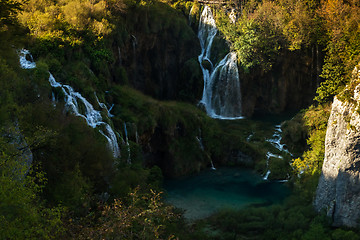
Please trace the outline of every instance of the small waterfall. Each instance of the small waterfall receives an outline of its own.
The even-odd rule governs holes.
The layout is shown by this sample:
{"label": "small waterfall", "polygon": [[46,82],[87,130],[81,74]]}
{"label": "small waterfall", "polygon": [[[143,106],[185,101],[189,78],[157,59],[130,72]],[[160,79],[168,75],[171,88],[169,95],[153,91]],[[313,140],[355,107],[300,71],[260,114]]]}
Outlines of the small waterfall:
{"label": "small waterfall", "polygon": [[[18,51],[19,59],[21,68],[26,69],[32,69],[36,67],[36,63],[34,61],[32,56],[29,51],[25,49],[22,49]],[[27,59],[28,56],[30,59],[30,61],[28,60]]]}
{"label": "small waterfall", "polygon": [[136,53],[137,39],[134,35],[131,35],[132,40],[133,52],[134,58],[135,60]]}
{"label": "small waterfall", "polygon": [[128,138],[127,127],[126,128],[126,124],[124,121],[124,128],[125,136],[126,144],[128,152],[128,158],[127,160],[128,164],[131,164],[131,160],[130,149]]}
{"label": "small waterfall", "polygon": [[192,20],[192,16],[195,6],[194,8],[195,4],[193,4],[191,8],[189,13],[188,20],[189,26],[191,26]]}
{"label": "small waterfall", "polygon": [[111,105],[109,109],[107,107],[105,103],[101,103],[98,98],[96,94],[96,92],[94,92],[95,97],[97,102],[101,108],[106,110],[107,114],[108,117],[110,118],[114,116],[114,115],[109,112],[112,110],[112,109],[114,105],[114,104]]}
{"label": "small waterfall", "polygon": [[254,132],[252,132],[246,139],[247,142],[251,142],[250,141],[254,135]]}
{"label": "small waterfall", "polygon": [[285,144],[281,144],[281,138],[282,140],[281,134],[282,132],[281,125],[276,125],[275,127],[275,131],[272,138],[270,139],[265,140],[269,142],[273,145],[273,146],[277,148],[279,151],[288,153],[288,154],[292,155],[287,149]]}
{"label": "small waterfall", "polygon": [[57,100],[55,96],[55,94],[52,90],[52,94],[51,98],[53,107],[55,108],[57,103]]}
{"label": "small waterfall", "polygon": [[[218,31],[216,27],[215,20],[212,14],[210,7],[205,6],[200,18],[198,37],[199,38],[202,51],[198,58],[203,74],[204,84],[203,95],[200,103],[204,105],[207,113],[211,118],[228,119],[242,119],[241,95],[239,74],[237,64],[237,56],[235,52],[228,53],[218,64],[214,66],[210,59],[211,55],[211,49],[214,38]],[[208,66],[204,67],[206,61]]]}
{"label": "small waterfall", "polygon": [[[199,144],[200,149],[204,152],[205,152],[204,146],[202,140],[201,134],[201,130],[199,128],[199,136],[196,136],[196,138]],[[216,168],[215,168],[211,158],[209,156],[211,168],[212,170],[216,170]]]}
{"label": "small waterfall", "polygon": [[[282,139],[281,135],[282,131],[281,129],[281,125],[276,125],[275,127],[275,131],[271,139],[267,139],[266,141],[271,143],[274,147],[278,149],[280,152],[290,154],[292,157],[292,155],[286,148],[285,144],[281,144],[281,139]],[[264,177],[263,176],[263,180],[268,180],[268,178],[271,172],[269,168],[269,164],[270,158],[275,158],[282,159],[284,158],[280,155],[271,153],[272,152],[268,152],[266,156],[267,158],[266,164],[267,170],[267,171]],[[283,182],[287,180],[282,180]]]}
{"label": "small waterfall", "polygon": [[139,143],[139,137],[137,129],[136,130],[135,134],[136,142],[138,145]]}
{"label": "small waterfall", "polygon": [[[84,118],[89,126],[95,128],[99,126],[103,126],[107,132],[105,134],[103,130],[98,131],[108,140],[108,145],[114,156],[116,158],[120,157],[120,152],[116,136],[110,125],[102,121],[102,118],[100,112],[94,109],[94,107],[79,93],[74,91],[72,87],[68,85],[64,85],[56,81],[52,74],[49,71],[49,82],[52,87],[56,88],[60,87],[65,95],[65,108],[70,111],[75,115]],[[26,60],[26,56],[28,55],[32,58],[30,53],[28,50],[22,49],[19,54],[20,58],[20,64],[22,68],[26,69],[35,68],[37,63]],[[82,111],[79,109],[83,109]]]}

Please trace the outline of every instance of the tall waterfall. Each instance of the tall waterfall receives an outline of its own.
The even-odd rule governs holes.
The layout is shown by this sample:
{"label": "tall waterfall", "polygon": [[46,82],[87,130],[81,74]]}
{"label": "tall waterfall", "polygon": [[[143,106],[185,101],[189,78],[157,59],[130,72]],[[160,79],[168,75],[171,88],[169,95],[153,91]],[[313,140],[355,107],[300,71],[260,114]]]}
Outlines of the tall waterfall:
{"label": "tall waterfall", "polygon": [[[108,141],[108,145],[114,156],[116,158],[120,156],[120,152],[116,136],[111,126],[107,123],[103,122],[100,111],[95,110],[92,104],[87,101],[80,93],[74,91],[72,87],[68,85],[64,85],[56,81],[52,74],[49,71],[49,82],[52,87],[56,88],[60,87],[65,95],[65,105],[66,109],[70,111],[75,115],[84,118],[89,126],[94,128],[103,126],[99,131]],[[19,52],[20,60],[20,64],[22,68],[27,69],[36,68],[36,63],[32,59],[31,55],[29,51],[24,49]],[[28,55],[31,59],[31,62],[26,58]],[[104,106],[99,103],[100,107],[104,107]],[[107,113],[109,114],[110,109]]]}
{"label": "tall waterfall", "polygon": [[[211,118],[228,119],[239,119],[243,118],[241,115],[242,111],[241,102],[240,82],[237,64],[237,57],[235,52],[228,53],[219,63],[214,66],[210,59],[211,53],[211,49],[214,38],[218,31],[216,27],[215,20],[212,14],[210,7],[205,6],[200,18],[198,37],[200,41],[201,49],[201,53],[198,58],[203,74],[204,84],[203,95],[200,103],[204,105],[207,113]],[[204,62],[208,62],[208,66],[204,68]]]}

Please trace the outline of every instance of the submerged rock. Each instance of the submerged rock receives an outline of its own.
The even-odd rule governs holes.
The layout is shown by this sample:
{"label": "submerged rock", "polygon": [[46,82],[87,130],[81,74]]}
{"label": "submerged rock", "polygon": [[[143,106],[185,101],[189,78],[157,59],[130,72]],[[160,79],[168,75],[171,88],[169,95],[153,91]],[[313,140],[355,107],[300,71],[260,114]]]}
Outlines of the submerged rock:
{"label": "submerged rock", "polygon": [[353,81],[345,91],[352,93],[350,98],[340,101],[339,97],[335,97],[328,123],[325,142],[325,157],[321,175],[316,193],[316,198],[314,204],[316,210],[321,211],[325,210],[328,216],[332,218],[334,226],[343,226],[354,227],[359,226],[360,212],[360,120],[360,116],[358,111],[360,102],[360,69],[358,65],[353,72]]}

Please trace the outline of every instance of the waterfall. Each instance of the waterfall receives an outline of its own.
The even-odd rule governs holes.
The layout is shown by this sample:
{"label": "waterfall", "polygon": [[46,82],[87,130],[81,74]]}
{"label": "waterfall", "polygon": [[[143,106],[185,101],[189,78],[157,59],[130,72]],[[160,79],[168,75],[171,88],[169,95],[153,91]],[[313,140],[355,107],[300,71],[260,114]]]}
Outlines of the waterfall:
{"label": "waterfall", "polygon": [[115,116],[109,112],[112,110],[112,109],[114,105],[114,104],[111,105],[109,109],[107,107],[105,103],[101,103],[98,98],[96,94],[96,92],[94,92],[95,97],[97,102],[101,108],[106,110],[107,114],[107,116],[111,118],[111,117]]}
{"label": "waterfall", "polygon": [[189,13],[188,20],[189,26],[191,26],[192,20],[192,16],[194,9],[195,4],[193,4],[191,8]]}
{"label": "waterfall", "polygon": [[124,128],[126,143],[127,148],[128,152],[128,158],[127,160],[128,164],[131,164],[131,160],[130,149],[128,138],[127,127],[126,128],[126,124],[124,121]]}
{"label": "waterfall", "polygon": [[131,39],[133,48],[133,54],[135,60],[136,52],[137,38],[133,35],[131,35],[132,41]]}
{"label": "waterfall", "polygon": [[[199,128],[199,136],[196,136],[196,140],[198,141],[200,149],[204,152],[205,152],[204,146],[202,140],[201,134],[201,130]],[[210,162],[211,168],[212,170],[216,170],[216,168],[215,168],[211,158],[210,157],[209,155]]]}
{"label": "waterfall", "polygon": [[[52,74],[49,71],[49,82],[52,87],[56,88],[60,87],[65,95],[65,108],[70,111],[75,115],[81,117],[85,119],[88,125],[94,128],[102,126],[106,131],[100,129],[99,132],[107,139],[109,148],[112,152],[114,157],[117,158],[120,156],[120,152],[116,136],[113,130],[110,125],[102,121],[102,119],[100,111],[95,110],[93,106],[79,93],[74,91],[72,87],[68,85],[64,85],[56,81]],[[27,69],[36,68],[36,63],[32,59],[30,52],[28,50],[22,49],[19,54],[20,58],[20,64],[22,68]],[[27,60],[25,56],[30,56],[31,61]]]}
{"label": "waterfall", "polygon": [[[26,69],[32,69],[36,67],[36,63],[34,61],[32,56],[29,51],[25,49],[22,49],[18,51],[20,64],[21,68]],[[27,55],[30,59],[30,61],[26,59]]]}
{"label": "waterfall", "polygon": [[279,151],[288,153],[288,154],[292,155],[287,149],[285,144],[281,144],[281,138],[282,140],[281,134],[282,132],[281,125],[276,125],[275,127],[275,131],[272,138],[270,139],[265,140],[269,142],[273,145],[273,146],[277,148]]}
{"label": "waterfall", "polygon": [[[285,144],[281,144],[281,139],[282,139],[281,135],[282,131],[281,129],[281,125],[276,125],[275,128],[274,134],[273,134],[271,139],[266,139],[267,142],[269,142],[277,149],[282,153],[290,154],[292,157],[292,154],[286,149],[286,145]],[[264,177],[263,176],[263,180],[268,180],[268,176],[269,176],[271,172],[269,168],[269,164],[270,158],[275,158],[282,159],[284,158],[280,155],[269,152],[268,152],[266,156],[267,158],[266,163],[267,171]],[[287,180],[283,180],[281,181],[285,181]]]}
{"label": "waterfall", "polygon": [[136,139],[136,143],[139,144],[139,140],[138,131],[136,129],[135,135]]}
{"label": "waterfall", "polygon": [[[228,53],[219,63],[214,66],[210,59],[211,55],[211,49],[214,38],[218,31],[216,27],[215,20],[212,14],[210,7],[205,6],[200,18],[198,37],[200,41],[201,49],[201,53],[198,58],[203,74],[204,83],[203,94],[202,98],[200,102],[205,108],[208,115],[213,118],[226,119],[242,119],[241,112],[242,114],[241,98],[240,83],[237,62],[237,56],[235,52]],[[204,67],[204,62],[207,62],[209,66]]]}

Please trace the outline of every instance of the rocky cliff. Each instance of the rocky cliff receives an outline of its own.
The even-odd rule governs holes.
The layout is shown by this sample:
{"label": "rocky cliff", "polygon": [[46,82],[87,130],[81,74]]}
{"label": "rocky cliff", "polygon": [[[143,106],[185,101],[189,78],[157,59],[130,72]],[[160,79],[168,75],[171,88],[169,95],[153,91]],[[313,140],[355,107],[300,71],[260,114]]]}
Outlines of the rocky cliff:
{"label": "rocky cliff", "polygon": [[323,167],[316,194],[314,205],[317,211],[326,211],[327,215],[332,218],[334,227],[343,225],[351,227],[359,226],[360,212],[360,117],[359,111],[360,97],[360,67],[356,66],[353,72],[353,80],[342,95],[335,97],[328,123],[325,142],[325,155]]}
{"label": "rocky cliff", "polygon": [[278,57],[276,62],[270,71],[265,72],[258,68],[255,68],[249,73],[240,72],[243,108],[243,115],[247,116],[251,116],[255,113],[280,113],[286,111],[298,110],[307,106],[311,105],[317,88],[320,82],[319,75],[321,70],[323,59],[321,52],[316,45],[310,48],[297,51],[284,51]]}
{"label": "rocky cliff", "polygon": [[201,96],[202,90],[202,78],[200,66],[197,61],[197,57],[200,53],[200,45],[196,34],[189,25],[185,16],[180,12],[175,10],[163,3],[155,3],[149,6],[136,8],[136,11],[129,11],[127,18],[132,20],[127,23],[129,36],[121,48],[121,60],[118,62],[125,67],[130,85],[140,91],[157,99],[164,100],[184,100],[192,102],[196,102]]}

